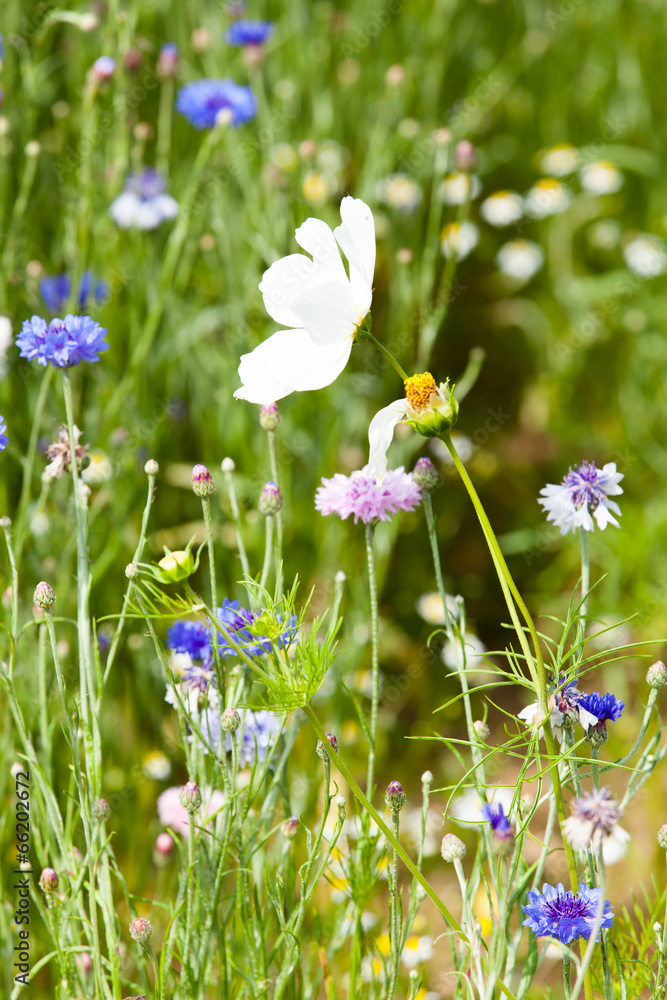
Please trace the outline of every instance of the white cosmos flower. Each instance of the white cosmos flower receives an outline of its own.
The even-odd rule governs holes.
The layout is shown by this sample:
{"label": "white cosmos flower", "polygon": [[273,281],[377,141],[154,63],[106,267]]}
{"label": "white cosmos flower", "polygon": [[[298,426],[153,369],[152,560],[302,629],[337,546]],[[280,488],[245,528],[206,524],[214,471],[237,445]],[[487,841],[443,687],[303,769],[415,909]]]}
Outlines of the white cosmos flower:
{"label": "white cosmos flower", "polygon": [[[311,256],[292,254],[278,260],[265,272],[259,285],[267,311],[272,318],[286,327],[271,336],[250,353],[242,355],[239,370],[242,386],[234,392],[235,397],[261,404],[273,402],[293,392],[319,389],[333,382],[344,368],[349,358],[355,333],[370,309],[375,258],[375,233],[372,213],[363,201],[348,196],[343,199],[340,206],[342,223],[333,231],[324,221],[308,218],[295,233],[296,242]],[[345,253],[349,266],[349,278],[339,252]]]}

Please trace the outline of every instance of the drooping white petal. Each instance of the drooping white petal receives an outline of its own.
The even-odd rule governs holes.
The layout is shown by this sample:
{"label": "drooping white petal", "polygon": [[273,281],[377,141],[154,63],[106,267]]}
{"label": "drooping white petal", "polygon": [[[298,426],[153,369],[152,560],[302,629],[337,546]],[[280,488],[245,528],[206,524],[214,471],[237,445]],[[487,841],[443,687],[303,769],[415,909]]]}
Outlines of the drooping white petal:
{"label": "drooping white petal", "polygon": [[358,318],[347,279],[344,284],[332,281],[319,285],[296,296],[292,303],[292,310],[299,320],[299,325],[304,327],[315,344],[325,346],[337,343],[344,339],[351,340],[356,328]]}
{"label": "drooping white petal", "polygon": [[352,346],[352,338],[347,338],[327,347],[316,346],[305,329],[279,330],[247,355],[242,355],[239,372],[243,385],[234,393],[234,397],[261,404],[273,402],[293,392],[319,389],[333,382],[347,364]]}
{"label": "drooping white petal", "polygon": [[407,400],[401,399],[393,402],[378,412],[373,418],[369,427],[369,438],[370,450],[368,466],[372,474],[379,478],[385,474],[387,467],[386,453],[391,442],[396,424],[406,416]]}
{"label": "drooping white petal", "polygon": [[355,302],[361,317],[365,316],[370,308],[372,296],[372,285],[374,272],[376,251],[374,222],[372,212],[362,200],[347,196],[342,200],[340,208],[342,224],[334,230],[335,238],[348,260],[350,271],[350,281]]}
{"label": "drooping white petal", "polygon": [[588,731],[589,727],[598,724],[598,717],[587,711],[587,710],[579,706],[579,721],[585,731]]}
{"label": "drooping white petal", "polygon": [[270,316],[277,322],[291,328],[301,327],[301,322],[293,313],[291,307],[293,299],[299,294],[318,285],[323,279],[323,273],[310,258],[303,254],[291,254],[276,261],[265,271],[259,284],[259,289],[262,293],[265,307]]}
{"label": "drooping white petal", "polygon": [[331,228],[324,221],[310,217],[295,232],[295,238],[298,244],[312,256],[315,266],[327,275],[327,280],[331,280],[346,284],[348,281],[343,262]]}

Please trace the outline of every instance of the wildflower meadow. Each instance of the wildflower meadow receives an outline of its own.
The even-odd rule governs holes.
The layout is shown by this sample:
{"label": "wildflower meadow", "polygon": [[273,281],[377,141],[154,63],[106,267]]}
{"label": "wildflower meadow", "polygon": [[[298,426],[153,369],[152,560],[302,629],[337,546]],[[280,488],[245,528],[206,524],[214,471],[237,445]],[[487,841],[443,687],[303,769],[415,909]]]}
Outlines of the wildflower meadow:
{"label": "wildflower meadow", "polygon": [[0,998],[51,1000],[664,1000],[667,993],[667,738],[661,731],[667,696],[667,395],[667,200],[663,98],[664,0],[503,4],[494,0],[294,0],[288,3],[214,0],[3,0],[0,11],[0,650]]}

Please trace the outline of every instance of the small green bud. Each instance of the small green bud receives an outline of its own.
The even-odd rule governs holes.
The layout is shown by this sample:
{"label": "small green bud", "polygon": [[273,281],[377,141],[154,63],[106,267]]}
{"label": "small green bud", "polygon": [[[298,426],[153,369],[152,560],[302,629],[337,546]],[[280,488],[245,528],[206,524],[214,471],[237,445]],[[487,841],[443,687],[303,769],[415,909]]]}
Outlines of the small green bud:
{"label": "small green bud", "polygon": [[385,796],[385,805],[394,813],[399,813],[406,801],[406,795],[400,782],[396,781],[389,782]]}
{"label": "small green bud", "polygon": [[459,860],[466,856],[467,850],[464,843],[454,834],[448,833],[443,838],[441,844],[441,855],[444,860],[451,863],[455,860]]}
{"label": "small green bud", "polygon": [[648,685],[654,688],[663,688],[667,683],[667,667],[662,661],[658,660],[648,669],[646,677]]}
{"label": "small green bud", "polygon": [[[329,757],[322,741],[318,739],[316,747],[316,751],[320,758],[325,760]],[[332,749],[337,753],[339,748],[337,739],[335,735],[327,732],[327,738]]]}
{"label": "small green bud", "polygon": [[192,474],[192,484],[193,492],[198,496],[202,498],[210,497],[215,491],[215,484],[210,472],[206,466],[201,464],[198,464],[193,467]]}
{"label": "small green bud", "polygon": [[202,801],[201,791],[195,782],[189,781],[183,787],[180,797],[180,802],[183,808],[190,813],[194,813],[200,808]]}
{"label": "small green bud", "polygon": [[153,933],[153,927],[151,922],[144,918],[137,918],[130,923],[129,928],[130,935],[136,942],[142,945],[146,945],[149,943]]}
{"label": "small green bud", "polygon": [[41,873],[39,882],[40,886],[45,893],[54,893],[58,886],[59,878],[56,872],[51,868],[44,868]]}
{"label": "small green bud", "polygon": [[46,610],[52,607],[56,600],[56,596],[54,591],[48,583],[42,581],[36,586],[33,597],[33,603],[42,610]]}

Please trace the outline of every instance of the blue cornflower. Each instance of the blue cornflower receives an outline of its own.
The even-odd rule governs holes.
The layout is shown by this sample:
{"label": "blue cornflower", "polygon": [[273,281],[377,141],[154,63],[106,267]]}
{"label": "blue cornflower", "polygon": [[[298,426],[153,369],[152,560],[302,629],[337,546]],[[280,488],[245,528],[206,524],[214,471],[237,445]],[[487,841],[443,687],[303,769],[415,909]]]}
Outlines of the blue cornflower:
{"label": "blue cornflower", "polygon": [[503,853],[510,852],[514,841],[514,836],[511,825],[508,818],[505,814],[501,803],[492,802],[484,804],[481,809],[482,814],[486,820],[490,823],[492,832],[492,838],[496,849]]}
{"label": "blue cornflower", "polygon": [[201,622],[185,620],[178,620],[167,631],[167,644],[170,649],[177,653],[189,655],[192,660],[210,661],[212,654],[211,643],[207,626]]}
{"label": "blue cornflower", "polygon": [[624,707],[624,702],[617,699],[613,694],[609,693],[601,695],[597,692],[584,693],[579,705],[597,718],[599,724],[608,721],[618,721]]}
{"label": "blue cornflower", "polygon": [[220,111],[229,111],[231,125],[236,127],[249,121],[256,116],[257,104],[254,93],[249,87],[240,85],[231,79],[218,80],[204,79],[185,85],[179,92],[176,102],[176,110],[185,116],[198,129],[214,128]]}
{"label": "blue cornflower", "polygon": [[[600,888],[589,889],[582,881],[576,895],[571,891],[565,891],[563,884],[559,882],[555,888],[548,883],[544,883],[541,894],[538,890],[528,890],[528,904],[522,907],[527,916],[522,925],[530,927],[537,936],[552,936],[566,945],[578,937],[589,939],[594,926],[601,893]],[[614,918],[609,901],[605,900],[600,929],[606,929],[612,926]]]}
{"label": "blue cornflower", "polygon": [[[264,653],[270,653],[272,649],[272,643],[269,638],[262,636],[257,636],[253,627],[256,621],[260,617],[257,613],[241,607],[239,601],[230,601],[225,597],[222,607],[217,608],[216,616],[227,634],[251,656],[258,656]],[[287,648],[294,639],[296,631],[296,619],[292,614],[280,635],[272,641],[281,648]],[[216,629],[221,656],[235,656],[235,651],[222,633]]]}
{"label": "blue cornflower", "polygon": [[5,432],[6,432],[7,428],[4,418],[0,415],[0,451],[5,449],[9,443],[9,439]]}
{"label": "blue cornflower", "polygon": [[[48,310],[53,313],[60,313],[67,305],[71,296],[72,285],[71,280],[65,272],[58,275],[48,276],[40,280],[39,285],[41,296]],[[78,305],[82,310],[86,305],[90,296],[96,304],[104,303],[108,294],[108,285],[102,280],[96,281],[91,271],[87,270],[82,274],[78,297]]]}
{"label": "blue cornflower", "polygon": [[560,484],[548,484],[539,492],[542,498],[537,501],[547,513],[547,519],[560,528],[562,534],[582,528],[588,531],[594,531],[594,519],[602,530],[609,524],[620,526],[613,514],[621,515],[619,505],[608,497],[624,493],[619,484],[625,475],[616,472],[616,463],[607,463],[600,470],[594,462],[586,461],[570,469]]}
{"label": "blue cornflower", "polygon": [[230,45],[247,46],[260,46],[265,44],[273,34],[274,26],[272,22],[256,20],[237,20],[229,29],[226,34],[226,40]]}
{"label": "blue cornflower", "polygon": [[24,322],[20,333],[16,340],[16,344],[20,349],[20,356],[30,360],[36,359],[40,365],[45,366],[50,363],[55,367],[65,368],[77,365],[82,361],[95,362],[99,361],[99,353],[107,350],[109,346],[104,340],[107,330],[89,317],[67,314],[64,319],[54,318],[48,325],[42,317],[34,316]]}
{"label": "blue cornflower", "polygon": [[175,199],[166,193],[166,181],[159,172],[152,168],[147,168],[139,174],[131,174],[127,177],[123,191],[110,206],[109,213],[117,226],[122,229],[135,228],[148,231],[154,229],[164,221],[173,219],[178,213],[179,207]]}

